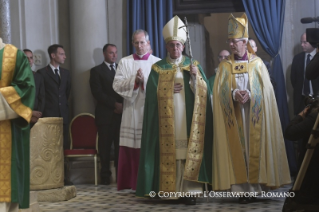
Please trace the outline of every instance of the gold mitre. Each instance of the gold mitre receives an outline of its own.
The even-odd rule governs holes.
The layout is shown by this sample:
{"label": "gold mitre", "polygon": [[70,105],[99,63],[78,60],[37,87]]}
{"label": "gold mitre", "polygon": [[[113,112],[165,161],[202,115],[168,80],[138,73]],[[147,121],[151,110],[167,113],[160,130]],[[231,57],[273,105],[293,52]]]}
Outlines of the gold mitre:
{"label": "gold mitre", "polygon": [[179,41],[184,44],[185,43],[187,39],[186,30],[185,28],[178,28],[185,25],[184,24],[181,19],[177,16],[175,16],[165,25],[162,32],[165,42],[167,43],[170,41],[174,40]]}
{"label": "gold mitre", "polygon": [[229,39],[233,39],[248,38],[248,19],[245,13],[241,16],[242,17],[236,18],[231,13],[228,19],[228,37]]}

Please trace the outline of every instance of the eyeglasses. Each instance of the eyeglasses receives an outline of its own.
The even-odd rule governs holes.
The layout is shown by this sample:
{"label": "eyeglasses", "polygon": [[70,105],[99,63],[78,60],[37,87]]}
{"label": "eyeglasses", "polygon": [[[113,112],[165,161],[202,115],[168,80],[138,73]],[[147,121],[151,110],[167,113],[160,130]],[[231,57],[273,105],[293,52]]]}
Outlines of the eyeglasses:
{"label": "eyeglasses", "polygon": [[179,43],[173,44],[175,43],[171,43],[167,45],[171,48],[175,48],[175,47],[179,48],[183,46]]}
{"label": "eyeglasses", "polygon": [[225,41],[227,42],[225,43],[229,44],[231,43],[235,44],[241,41],[244,41],[242,40],[229,39]]}
{"label": "eyeglasses", "polygon": [[230,55],[219,55],[218,58],[221,59],[225,59]]}

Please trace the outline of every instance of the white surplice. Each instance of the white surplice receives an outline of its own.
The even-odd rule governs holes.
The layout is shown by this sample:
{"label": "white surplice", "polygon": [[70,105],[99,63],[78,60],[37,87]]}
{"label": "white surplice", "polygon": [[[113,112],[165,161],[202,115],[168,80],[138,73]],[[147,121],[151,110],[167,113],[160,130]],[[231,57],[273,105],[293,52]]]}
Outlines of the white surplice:
{"label": "white surplice", "polygon": [[[161,59],[150,54],[147,60],[134,60],[133,54],[121,59],[119,63],[117,68],[116,73],[113,84],[113,89],[120,95],[124,98],[123,105],[123,110],[121,126],[120,131],[120,141],[119,145],[128,147],[133,148],[140,148],[141,144],[141,140],[144,110],[146,86],[149,74],[151,70],[151,66],[155,63]],[[135,80],[137,71],[140,67],[143,71],[144,79],[144,84],[140,86],[134,90]]]}

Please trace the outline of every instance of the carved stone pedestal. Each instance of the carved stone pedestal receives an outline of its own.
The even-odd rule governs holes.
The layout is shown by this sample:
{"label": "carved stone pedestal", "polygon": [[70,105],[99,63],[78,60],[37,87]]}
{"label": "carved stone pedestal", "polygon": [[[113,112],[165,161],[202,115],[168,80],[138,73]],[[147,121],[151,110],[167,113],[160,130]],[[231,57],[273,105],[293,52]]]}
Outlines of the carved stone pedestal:
{"label": "carved stone pedestal", "polygon": [[68,200],[76,196],[76,190],[75,186],[64,186],[64,165],[63,142],[63,122],[62,118],[40,118],[31,130],[30,135],[30,190],[37,190],[37,197],[38,201],[52,202]]}
{"label": "carved stone pedestal", "polygon": [[39,190],[57,188],[64,186],[64,166],[63,143],[63,122],[62,118],[40,118],[38,122],[32,127],[30,134],[30,190]]}

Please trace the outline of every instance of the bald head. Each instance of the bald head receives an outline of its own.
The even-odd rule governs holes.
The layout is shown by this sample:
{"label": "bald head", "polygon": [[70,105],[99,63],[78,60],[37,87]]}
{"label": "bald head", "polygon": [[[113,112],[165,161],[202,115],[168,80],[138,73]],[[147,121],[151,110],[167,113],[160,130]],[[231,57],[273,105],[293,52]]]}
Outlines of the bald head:
{"label": "bald head", "polygon": [[249,42],[249,43],[255,53],[257,52],[257,49],[256,42],[252,39],[250,37]]}
{"label": "bald head", "polygon": [[224,50],[220,51],[220,52],[218,56],[218,59],[220,63],[223,59],[224,59],[228,57],[230,55],[229,51],[225,50]]}
{"label": "bald head", "polygon": [[309,53],[310,53],[315,49],[308,41],[307,43],[306,37],[306,33],[303,33],[300,40],[301,46],[302,47],[304,52]]}

